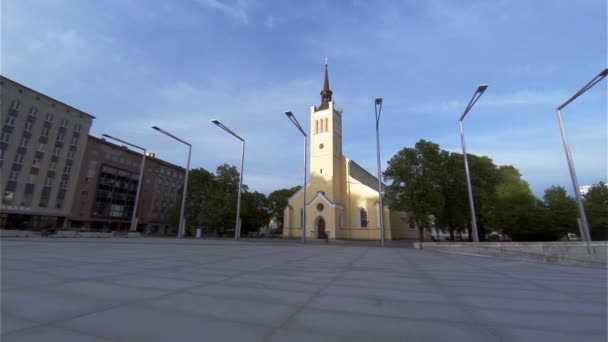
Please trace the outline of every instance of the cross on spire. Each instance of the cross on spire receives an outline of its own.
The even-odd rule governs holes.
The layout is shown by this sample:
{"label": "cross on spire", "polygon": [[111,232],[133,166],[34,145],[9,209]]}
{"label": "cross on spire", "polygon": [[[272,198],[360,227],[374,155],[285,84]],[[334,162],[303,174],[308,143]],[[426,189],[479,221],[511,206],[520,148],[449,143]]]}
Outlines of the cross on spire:
{"label": "cross on spire", "polygon": [[324,109],[328,108],[328,103],[333,100],[332,99],[332,91],[331,91],[329,86],[328,67],[328,61],[327,56],[324,61],[325,67],[324,83],[323,88],[320,94],[321,95],[321,99],[322,101],[320,107],[319,105],[319,109]]}

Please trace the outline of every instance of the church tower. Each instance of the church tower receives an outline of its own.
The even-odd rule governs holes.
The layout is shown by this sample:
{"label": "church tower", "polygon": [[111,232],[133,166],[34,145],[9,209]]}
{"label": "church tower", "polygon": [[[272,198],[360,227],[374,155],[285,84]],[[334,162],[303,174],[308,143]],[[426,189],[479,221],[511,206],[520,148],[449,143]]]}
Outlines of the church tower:
{"label": "church tower", "polygon": [[342,151],[342,111],[335,109],[335,104],[332,98],[332,91],[330,90],[327,60],[325,62],[325,71],[323,88],[321,92],[321,103],[318,107],[314,106],[311,107],[311,124],[310,169],[311,187],[309,191],[314,195],[321,191],[327,198],[335,203],[343,203],[343,191],[344,165]]}

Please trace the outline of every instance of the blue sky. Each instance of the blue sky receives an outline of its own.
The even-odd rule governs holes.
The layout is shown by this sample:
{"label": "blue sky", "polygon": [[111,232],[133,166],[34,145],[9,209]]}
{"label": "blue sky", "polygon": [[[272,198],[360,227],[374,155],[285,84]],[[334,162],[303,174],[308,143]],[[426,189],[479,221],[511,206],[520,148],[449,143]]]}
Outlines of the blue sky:
{"label": "blue sky", "polygon": [[[330,82],[337,108],[343,109],[344,154],[375,174],[374,97],[384,97],[381,125],[382,167],[400,148],[412,146],[421,138],[438,143],[446,150],[461,151],[457,121],[477,86],[485,82],[490,86],[465,121],[468,152],[491,157],[496,164],[517,166],[538,196],[550,185],[560,185],[572,190],[554,109],[572,95],[607,65],[607,5],[605,0],[415,1],[387,1],[339,0],[333,1],[189,0],[171,1],[91,0],[4,0],[1,4],[1,74],[96,116],[91,135],[107,133],[147,148],[170,162],[185,166],[186,148],[149,128],[155,124],[193,144],[192,166],[213,170],[222,163],[239,164],[241,143],[208,122],[215,117],[247,140],[244,181],[251,189],[267,193],[301,183],[301,137],[282,112],[292,110],[308,131],[310,105],[319,105],[323,76],[323,58],[329,58]],[[580,185],[607,180],[607,83],[606,79],[563,111]]]}

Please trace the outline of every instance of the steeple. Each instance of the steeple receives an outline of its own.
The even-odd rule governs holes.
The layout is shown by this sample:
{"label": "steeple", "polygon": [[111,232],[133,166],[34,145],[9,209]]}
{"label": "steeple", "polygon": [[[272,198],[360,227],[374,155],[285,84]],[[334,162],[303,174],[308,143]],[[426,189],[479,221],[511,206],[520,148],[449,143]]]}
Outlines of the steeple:
{"label": "steeple", "polygon": [[325,58],[325,67],[324,84],[323,89],[320,94],[322,102],[318,109],[321,110],[329,108],[328,103],[333,100],[332,99],[332,92],[329,87],[328,66],[327,58]]}

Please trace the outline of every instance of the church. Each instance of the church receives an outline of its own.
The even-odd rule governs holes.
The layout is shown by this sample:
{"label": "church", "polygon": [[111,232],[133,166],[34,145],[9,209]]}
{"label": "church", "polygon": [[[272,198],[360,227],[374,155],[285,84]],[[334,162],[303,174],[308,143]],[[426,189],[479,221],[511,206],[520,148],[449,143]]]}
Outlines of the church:
{"label": "church", "polygon": [[[406,239],[414,239],[418,237],[416,228],[405,212],[393,211],[385,205],[380,211],[378,191],[378,179],[360,166],[354,161],[344,156],[342,150],[342,127],[343,111],[336,109],[329,85],[328,67],[326,62],[323,89],[321,93],[321,105],[312,106],[310,112],[310,179],[306,185],[306,189],[301,189],[290,198],[284,210],[283,231],[283,238],[301,238],[303,231],[307,239],[323,239],[327,236],[331,239],[362,240],[381,240],[380,213],[383,215],[385,240]],[[303,209],[303,192],[306,191],[306,203]]]}

